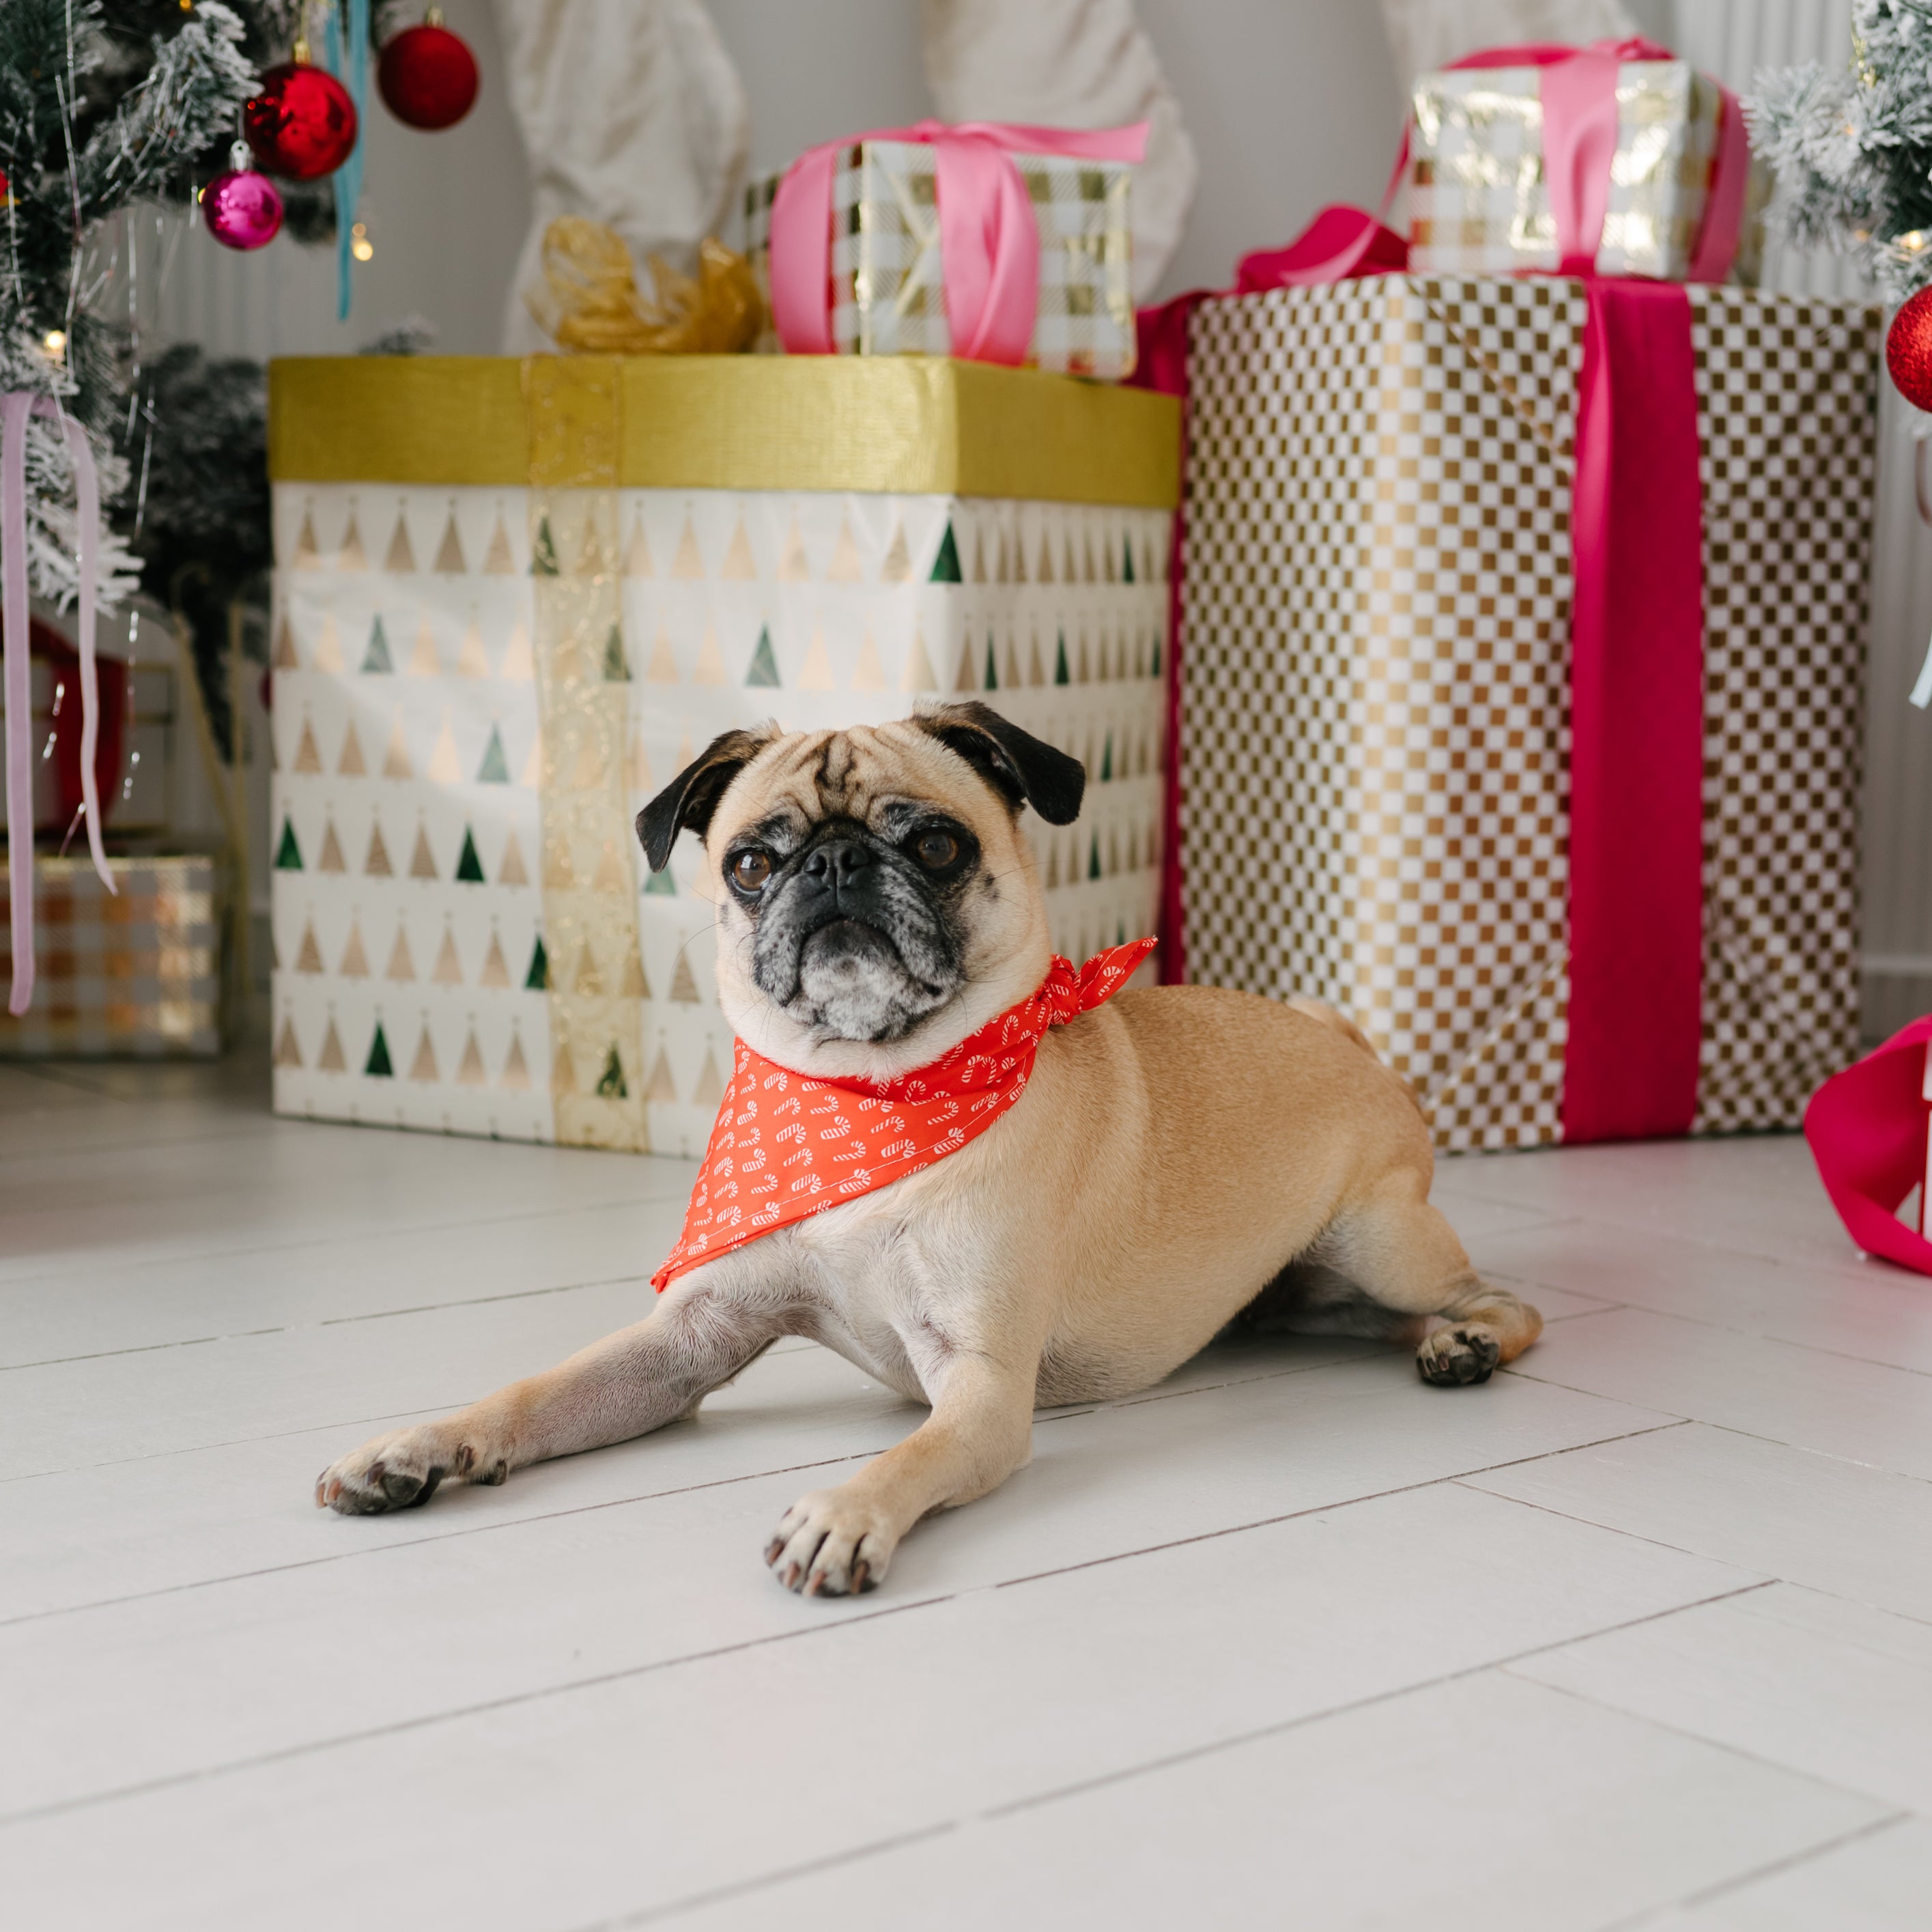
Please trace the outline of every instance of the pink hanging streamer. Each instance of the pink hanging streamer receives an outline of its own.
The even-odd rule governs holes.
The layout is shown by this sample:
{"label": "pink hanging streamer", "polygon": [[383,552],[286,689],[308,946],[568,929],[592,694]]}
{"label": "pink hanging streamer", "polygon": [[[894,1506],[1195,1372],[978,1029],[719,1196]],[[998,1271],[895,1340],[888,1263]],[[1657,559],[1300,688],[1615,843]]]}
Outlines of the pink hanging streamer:
{"label": "pink hanging streamer", "polygon": [[1038,299],[1039,233],[1029,195],[1012,154],[1020,152],[1136,162],[1144,153],[1148,124],[1090,132],[991,122],[950,124],[928,120],[904,128],[880,130],[807,149],[782,181],[771,210],[770,271],[774,326],[788,353],[833,353],[830,226],[837,154],[843,148],[866,141],[912,142],[934,146],[944,295],[955,356],[1016,367],[1024,362],[1032,340]]}
{"label": "pink hanging streamer", "polygon": [[0,620],[3,620],[10,929],[13,964],[8,1011],[16,1018],[28,1011],[35,982],[33,914],[34,854],[25,470],[27,424],[36,414],[60,423],[75,471],[79,530],[78,648],[82,704],[81,780],[89,851],[97,873],[110,895],[116,890],[104,849],[94,765],[99,725],[95,632],[100,504],[98,473],[84,431],[52,399],[22,391],[0,395]]}

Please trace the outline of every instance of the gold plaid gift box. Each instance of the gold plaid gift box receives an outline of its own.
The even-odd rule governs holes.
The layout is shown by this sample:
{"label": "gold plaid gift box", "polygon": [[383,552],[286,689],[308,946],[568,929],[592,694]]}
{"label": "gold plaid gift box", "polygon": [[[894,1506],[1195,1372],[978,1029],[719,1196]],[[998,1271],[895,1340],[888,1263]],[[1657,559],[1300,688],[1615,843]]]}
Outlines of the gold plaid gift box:
{"label": "gold plaid gift box", "polygon": [[[948,356],[953,346],[945,302],[933,146],[870,140],[839,151],[832,189],[832,341],[840,354]],[[1121,162],[1016,153],[1012,158],[1026,187],[1040,233],[1040,262],[1036,325],[1028,363],[1043,370],[1114,380],[1131,374],[1136,362],[1136,336],[1131,286],[1130,197],[1132,166]],[[756,179],[746,190],[746,249],[768,296],[769,218],[781,176]]]}
{"label": "gold plaid gift box", "polygon": [[[0,1058],[214,1056],[220,1052],[220,947],[216,862],[207,856],[110,859],[117,892],[108,894],[86,856],[35,860],[36,987],[28,1012],[17,1019],[0,1010]],[[0,874],[0,983],[11,977],[8,884]]]}
{"label": "gold plaid gift box", "polygon": [[[1415,273],[1481,274],[1558,268],[1558,243],[1545,177],[1541,81],[1546,69],[1523,67],[1438,71],[1420,76],[1414,94],[1411,137],[1409,263]],[[1596,270],[1601,274],[1685,279],[1702,218],[1716,152],[1722,97],[1718,85],[1684,61],[1624,61],[1616,78],[1617,140]]]}
{"label": "gold plaid gift box", "polygon": [[[1572,447],[1586,296],[1574,280],[1394,276],[1202,304],[1192,321],[1184,616],[1183,869],[1188,976],[1274,995],[1312,994],[1350,1011],[1421,1098],[1444,1148],[1506,1148],[1559,1139],[1567,1034],[1568,696]],[[1855,1055],[1858,1036],[1858,804],[1874,454],[1876,310],[1700,285],[1688,289],[1703,485],[1705,796],[1702,1048],[1696,1131],[1795,1126],[1817,1084]]]}
{"label": "gold plaid gift box", "polygon": [[694,1155],[705,1145],[732,1062],[731,1034],[715,1004],[711,908],[688,835],[664,874],[646,874],[632,824],[637,812],[718,733],[775,718],[789,728],[846,726],[906,716],[919,700],[971,693],[1086,762],[1090,784],[1078,823],[1055,829],[1030,818],[1057,949],[1075,958],[1153,931],[1160,879],[1168,537],[1178,485],[1178,412],[1168,400],[1038,374],[931,358],[340,358],[278,362],[271,374],[271,460],[275,522],[274,893],[275,1106],[316,1118]]}

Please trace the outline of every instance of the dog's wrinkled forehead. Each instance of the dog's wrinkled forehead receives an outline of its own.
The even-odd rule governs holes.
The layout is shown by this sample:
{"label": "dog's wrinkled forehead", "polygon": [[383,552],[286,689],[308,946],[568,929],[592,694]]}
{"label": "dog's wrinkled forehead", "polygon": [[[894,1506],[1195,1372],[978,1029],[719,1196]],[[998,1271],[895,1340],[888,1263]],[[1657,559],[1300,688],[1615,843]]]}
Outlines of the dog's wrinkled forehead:
{"label": "dog's wrinkled forehead", "polygon": [[786,829],[799,836],[826,820],[852,820],[891,836],[908,808],[936,808],[974,826],[992,826],[1009,815],[1000,796],[970,767],[921,730],[887,725],[803,734],[781,740],[759,754],[728,794],[718,829],[728,838],[754,828],[770,836]]}

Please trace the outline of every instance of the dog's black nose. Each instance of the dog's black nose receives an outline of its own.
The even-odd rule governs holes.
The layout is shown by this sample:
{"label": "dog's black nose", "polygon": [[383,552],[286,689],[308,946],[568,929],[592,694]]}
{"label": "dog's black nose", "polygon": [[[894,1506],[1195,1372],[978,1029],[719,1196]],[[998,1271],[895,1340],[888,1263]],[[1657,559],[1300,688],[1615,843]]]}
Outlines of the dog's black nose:
{"label": "dog's black nose", "polygon": [[802,868],[803,874],[820,887],[836,892],[851,886],[862,872],[873,866],[874,855],[864,844],[853,839],[833,839],[818,846],[806,856]]}

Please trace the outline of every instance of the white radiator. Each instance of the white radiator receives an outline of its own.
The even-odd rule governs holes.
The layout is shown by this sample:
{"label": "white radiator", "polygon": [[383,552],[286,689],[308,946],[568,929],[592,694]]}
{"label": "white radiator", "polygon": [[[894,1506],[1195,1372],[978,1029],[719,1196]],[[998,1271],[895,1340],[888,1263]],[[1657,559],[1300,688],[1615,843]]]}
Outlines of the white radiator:
{"label": "white radiator", "polygon": [[[1932,715],[1913,710],[1906,701],[1932,634],[1932,534],[1917,514],[1912,473],[1913,412],[1883,382],[1868,706],[1865,836],[1864,1029],[1869,1038],[1881,1037],[1932,1006]],[[1736,89],[1746,89],[1760,68],[1814,60],[1835,67],[1850,60],[1850,0],[1665,0],[1658,8],[1634,8],[1660,39]],[[1848,258],[1825,251],[1797,251],[1773,244],[1766,253],[1765,286],[1796,294],[1860,296],[1865,286]]]}

